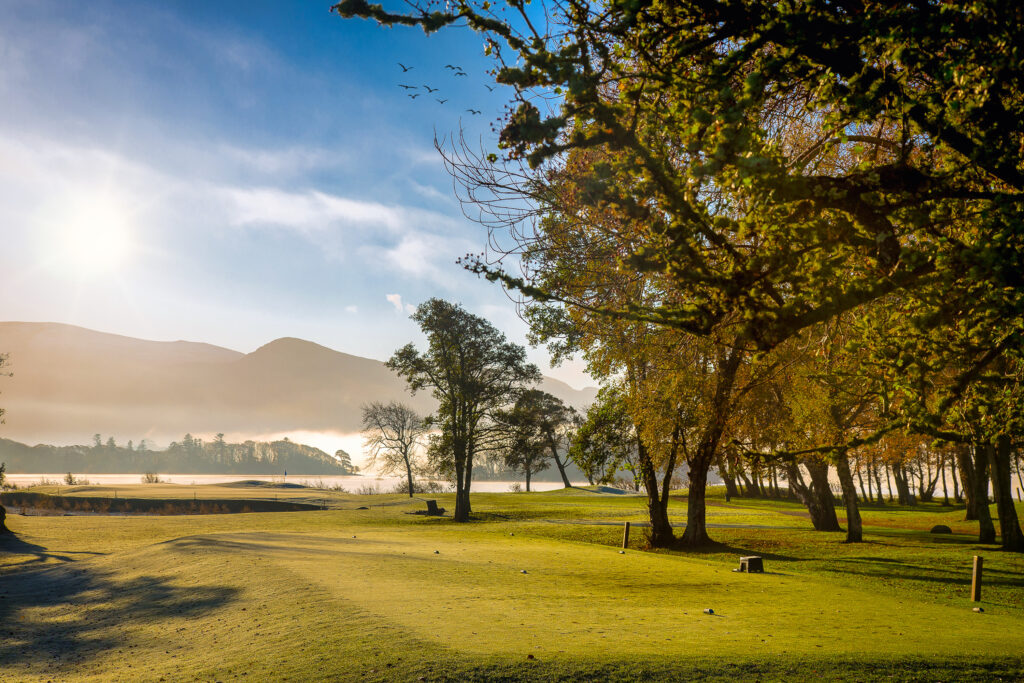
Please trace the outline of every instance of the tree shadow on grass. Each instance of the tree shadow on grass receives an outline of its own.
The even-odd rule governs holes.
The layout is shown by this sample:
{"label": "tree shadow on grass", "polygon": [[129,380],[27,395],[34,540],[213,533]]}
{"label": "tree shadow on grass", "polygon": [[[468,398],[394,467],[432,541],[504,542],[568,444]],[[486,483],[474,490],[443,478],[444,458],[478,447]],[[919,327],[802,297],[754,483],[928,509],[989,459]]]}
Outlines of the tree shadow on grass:
{"label": "tree shadow on grass", "polygon": [[[698,557],[703,556],[715,556],[730,555],[735,556],[738,564],[739,557],[755,555],[762,557],[765,562],[774,561],[786,563],[806,561],[808,559],[765,550],[740,547],[724,542],[717,542],[695,547],[683,545],[677,542],[671,549],[676,552],[684,553],[688,556]],[[780,574],[780,572],[765,572],[765,573]]]}
{"label": "tree shadow on grass", "polygon": [[[4,575],[0,584],[0,661],[6,671],[17,675],[19,668],[27,675],[49,675],[58,678],[74,672],[74,667],[122,643],[126,630],[134,624],[159,621],[171,617],[194,617],[226,605],[236,597],[237,589],[226,586],[174,586],[165,578],[144,576],[122,579],[112,572],[68,562],[57,566],[36,568]],[[2,545],[41,556],[67,559],[62,555],[22,541],[5,539]]]}
{"label": "tree shadow on grass", "polygon": [[67,562],[74,561],[72,555],[102,555],[106,553],[90,551],[48,551],[45,547],[25,541],[12,533],[0,535],[0,552],[9,553],[13,555],[27,555],[33,558],[19,565],[19,567],[24,567],[38,563],[44,563],[50,560],[57,560],[61,562]]}

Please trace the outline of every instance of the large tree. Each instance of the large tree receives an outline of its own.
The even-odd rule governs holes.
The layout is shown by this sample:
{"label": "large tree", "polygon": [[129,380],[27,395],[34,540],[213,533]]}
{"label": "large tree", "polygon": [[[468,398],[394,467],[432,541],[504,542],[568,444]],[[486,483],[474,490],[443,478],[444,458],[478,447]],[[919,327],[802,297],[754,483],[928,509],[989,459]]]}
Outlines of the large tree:
{"label": "large tree", "polygon": [[579,426],[575,431],[569,447],[569,458],[583,473],[591,485],[610,482],[630,452],[635,447],[634,426],[625,406],[621,393],[616,385],[610,384],[601,388],[594,402],[587,409]]}
{"label": "large tree", "polygon": [[[516,204],[501,184],[510,177],[540,214],[560,212],[548,191],[572,151],[598,151],[587,171],[574,179],[586,204],[627,221],[631,229],[614,243],[614,265],[626,275],[652,271],[671,281],[672,297],[604,302],[589,307],[594,313],[658,324],[721,343],[714,362],[723,380],[715,397],[722,410],[711,436],[725,428],[736,375],[750,352],[768,352],[807,329],[873,303],[898,298],[914,308],[900,335],[942,334],[944,327],[959,320],[972,330],[998,321],[999,335],[974,335],[973,347],[960,364],[948,364],[951,398],[932,402],[930,421],[915,417],[912,401],[895,401],[884,414],[915,429],[941,429],[942,413],[1008,349],[1021,347],[1024,322],[1024,229],[1024,75],[1017,46],[1024,43],[1024,7],[993,0],[968,3],[761,2],[757,0],[690,0],[686,2],[555,0],[539,11],[516,0],[504,3],[455,0],[437,12],[415,5],[409,14],[395,14],[363,0],[346,0],[335,7],[342,16],[365,15],[386,24],[416,25],[429,32],[463,20],[480,33],[497,60],[496,81],[514,87],[515,99],[501,130],[502,157],[490,155],[497,171],[481,178],[471,199]],[[537,300],[585,305],[546,283],[481,260],[472,266]],[[1007,466],[1000,435],[986,436],[1001,482]],[[905,356],[889,359],[896,370],[908,368]]]}
{"label": "large tree", "polygon": [[524,474],[528,492],[532,475],[544,471],[552,462],[556,465],[565,488],[571,486],[565,469],[571,432],[576,416],[576,411],[556,397],[539,389],[528,389],[521,393],[512,407],[497,413],[495,419],[502,433],[504,465]]}
{"label": "large tree", "polygon": [[411,498],[414,493],[414,475],[419,469],[417,458],[417,451],[429,430],[427,421],[408,406],[395,400],[387,403],[375,401],[362,406],[362,420],[364,443],[369,453],[367,466],[372,467],[376,466],[379,472],[386,474],[402,472],[406,475],[408,492]]}
{"label": "large tree", "polygon": [[430,390],[440,404],[432,424],[441,431],[434,448],[435,455],[440,452],[451,466],[456,486],[455,522],[467,522],[471,511],[470,495],[474,458],[487,438],[488,429],[496,411],[512,403],[525,387],[540,380],[540,371],[536,366],[527,362],[524,348],[509,341],[485,319],[470,313],[457,304],[433,298],[420,305],[412,316],[427,337],[427,349],[421,352],[411,343],[397,350],[386,365],[405,378],[411,391]]}

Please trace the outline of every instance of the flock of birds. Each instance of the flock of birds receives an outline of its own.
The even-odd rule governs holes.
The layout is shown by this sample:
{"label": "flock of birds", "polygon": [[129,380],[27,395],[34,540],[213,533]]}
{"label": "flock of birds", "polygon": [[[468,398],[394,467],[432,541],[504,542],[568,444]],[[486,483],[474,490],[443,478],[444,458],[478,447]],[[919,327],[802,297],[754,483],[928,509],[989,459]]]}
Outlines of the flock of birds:
{"label": "flock of birds", "polygon": [[[414,100],[425,94],[421,92],[410,93],[409,90],[418,90],[422,87],[429,96],[441,89],[425,84],[420,86],[398,83],[398,87],[403,88],[410,99]],[[453,77],[466,77],[468,74],[459,66],[450,64],[446,64],[445,69],[451,70]],[[398,66],[402,69],[403,74],[408,72],[415,68],[398,62]],[[434,99],[442,105],[448,102],[450,98],[445,98],[435,97]],[[473,115],[481,115],[481,110],[471,108],[466,111]],[[489,91],[493,91],[494,87],[484,84]]]}

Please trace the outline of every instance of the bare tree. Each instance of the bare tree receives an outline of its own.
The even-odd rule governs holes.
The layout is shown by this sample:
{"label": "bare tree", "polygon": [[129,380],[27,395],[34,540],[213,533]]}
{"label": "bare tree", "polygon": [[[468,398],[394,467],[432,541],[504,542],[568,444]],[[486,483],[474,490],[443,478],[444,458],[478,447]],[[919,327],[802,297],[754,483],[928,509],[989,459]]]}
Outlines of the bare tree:
{"label": "bare tree", "polygon": [[381,402],[374,402],[362,405],[362,420],[365,443],[369,453],[368,467],[377,466],[380,473],[389,474],[404,471],[407,477],[409,497],[414,493],[413,473],[417,468],[415,460],[417,449],[428,430],[426,421],[408,406],[402,403],[392,401],[386,404]]}

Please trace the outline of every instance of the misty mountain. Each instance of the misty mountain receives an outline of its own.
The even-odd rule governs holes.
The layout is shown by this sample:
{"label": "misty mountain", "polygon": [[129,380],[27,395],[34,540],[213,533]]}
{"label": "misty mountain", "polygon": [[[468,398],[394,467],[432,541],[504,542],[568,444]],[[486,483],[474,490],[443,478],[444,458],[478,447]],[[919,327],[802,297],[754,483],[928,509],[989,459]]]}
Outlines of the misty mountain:
{"label": "misty mountain", "polygon": [[[387,369],[382,362],[339,352],[305,340],[290,338],[277,339],[248,354],[202,343],[148,341],[56,323],[1,322],[0,327],[0,353],[8,354],[11,377],[0,378],[0,406],[7,410],[0,435],[29,443],[82,443],[96,433],[115,435],[120,439],[143,438],[165,443],[187,432],[199,435],[225,434],[255,436],[292,431],[328,431],[351,434],[360,430],[360,405],[370,401],[403,400],[424,414],[433,410],[435,403],[427,392],[409,396],[404,381]],[[590,403],[597,392],[593,387],[579,391],[555,379],[546,378],[540,387],[579,409]]]}

